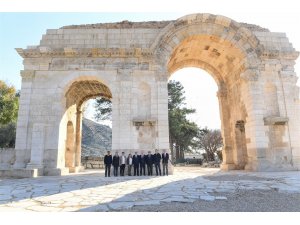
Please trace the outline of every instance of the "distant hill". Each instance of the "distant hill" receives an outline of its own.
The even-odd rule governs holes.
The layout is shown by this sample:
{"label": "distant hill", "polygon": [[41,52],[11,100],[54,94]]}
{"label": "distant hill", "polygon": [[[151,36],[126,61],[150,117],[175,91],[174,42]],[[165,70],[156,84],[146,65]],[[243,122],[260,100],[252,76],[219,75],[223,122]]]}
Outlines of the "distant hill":
{"label": "distant hill", "polygon": [[107,150],[111,150],[112,138],[112,131],[110,127],[108,126],[99,124],[85,118],[83,118],[82,125],[82,156],[103,156],[105,155]]}

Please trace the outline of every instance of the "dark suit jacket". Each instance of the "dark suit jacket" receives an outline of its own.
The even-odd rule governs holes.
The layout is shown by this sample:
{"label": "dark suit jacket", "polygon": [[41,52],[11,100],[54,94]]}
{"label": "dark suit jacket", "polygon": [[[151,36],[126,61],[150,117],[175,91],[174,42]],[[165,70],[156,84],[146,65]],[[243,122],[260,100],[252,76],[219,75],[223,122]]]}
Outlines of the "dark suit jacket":
{"label": "dark suit jacket", "polygon": [[152,165],[153,163],[153,155],[148,156],[150,155],[146,155],[145,157],[145,161],[147,165]]}
{"label": "dark suit jacket", "polygon": [[113,161],[112,159],[113,163],[113,166],[119,166],[119,163],[120,159],[119,158],[121,157],[117,156],[113,156]]}
{"label": "dark suit jacket", "polygon": [[112,164],[112,156],[110,155],[105,155],[104,160],[104,164],[106,164],[107,165]]}
{"label": "dark suit jacket", "polygon": [[140,155],[139,157],[139,161],[140,165],[145,165],[146,159],[146,155],[142,155],[144,156]]}
{"label": "dark suit jacket", "polygon": [[162,156],[162,163],[168,163],[169,158],[169,154],[167,153],[163,153]]}
{"label": "dark suit jacket", "polygon": [[139,165],[140,157],[139,155],[133,155],[132,160],[132,164],[135,165]]}
{"label": "dark suit jacket", "polygon": [[161,156],[160,153],[155,153],[153,156],[154,165],[155,164],[159,164],[161,160]]}

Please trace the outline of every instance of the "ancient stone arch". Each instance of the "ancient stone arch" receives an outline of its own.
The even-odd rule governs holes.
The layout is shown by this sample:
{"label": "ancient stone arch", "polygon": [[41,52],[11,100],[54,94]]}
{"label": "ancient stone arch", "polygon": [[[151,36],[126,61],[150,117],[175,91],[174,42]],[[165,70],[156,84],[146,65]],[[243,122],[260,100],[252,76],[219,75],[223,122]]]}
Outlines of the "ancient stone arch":
{"label": "ancient stone arch", "polygon": [[[38,46],[29,46],[25,49],[16,49],[23,58],[24,68],[21,72],[22,84],[20,107],[17,129],[16,158],[13,168],[26,171],[35,169],[43,175],[63,174],[80,167],[80,144],[79,139],[81,126],[80,105],[85,99],[101,95],[112,99],[113,114],[112,129],[112,151],[138,152],[143,148],[156,148],[160,150],[169,149],[167,83],[169,76],[176,70],[190,66],[202,68],[212,75],[218,86],[218,93],[223,140],[224,144],[222,169],[245,169],[257,171],[300,169],[300,149],[299,90],[296,85],[297,77],[294,70],[295,61],[299,54],[288,40],[284,33],[275,33],[255,25],[240,23],[223,16],[208,14],[193,14],[171,21],[134,23],[126,21],[116,23],[66,26],[59,29],[47,30]],[[65,167],[65,141],[68,135],[68,126],[71,122],[74,126],[76,155],[75,165]]]}

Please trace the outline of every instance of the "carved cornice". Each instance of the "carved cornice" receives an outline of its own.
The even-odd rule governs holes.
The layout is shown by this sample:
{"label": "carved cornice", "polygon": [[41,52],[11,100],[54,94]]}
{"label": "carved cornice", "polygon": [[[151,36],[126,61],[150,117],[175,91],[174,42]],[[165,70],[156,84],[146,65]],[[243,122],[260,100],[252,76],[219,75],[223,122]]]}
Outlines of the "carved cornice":
{"label": "carved cornice", "polygon": [[56,57],[84,57],[113,58],[143,58],[152,57],[153,53],[150,49],[132,48],[131,49],[119,48],[64,48],[54,49],[43,47],[32,49],[26,49],[16,48],[16,50],[21,57],[25,58]]}
{"label": "carved cornice", "polygon": [[35,72],[34,70],[21,70],[20,74],[21,74],[22,79],[30,80],[34,78]]}

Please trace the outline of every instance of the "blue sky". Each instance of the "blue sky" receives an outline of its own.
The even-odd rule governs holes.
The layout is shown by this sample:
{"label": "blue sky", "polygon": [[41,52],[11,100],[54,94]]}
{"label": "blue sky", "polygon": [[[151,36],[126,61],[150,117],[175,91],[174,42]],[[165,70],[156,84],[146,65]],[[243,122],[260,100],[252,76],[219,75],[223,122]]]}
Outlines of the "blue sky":
{"label": "blue sky", "polygon": [[105,13],[0,13],[0,79],[4,80],[20,89],[21,81],[19,74],[22,69],[22,58],[17,53],[14,48],[25,48],[29,45],[38,45],[42,36],[46,31],[48,29],[55,29],[66,25],[81,24],[113,22],[117,22],[125,20],[134,21],[166,20],[177,19],[185,14],[179,13],[110,13]]}

